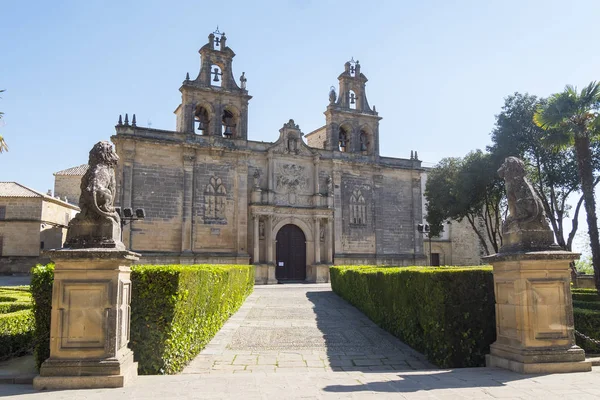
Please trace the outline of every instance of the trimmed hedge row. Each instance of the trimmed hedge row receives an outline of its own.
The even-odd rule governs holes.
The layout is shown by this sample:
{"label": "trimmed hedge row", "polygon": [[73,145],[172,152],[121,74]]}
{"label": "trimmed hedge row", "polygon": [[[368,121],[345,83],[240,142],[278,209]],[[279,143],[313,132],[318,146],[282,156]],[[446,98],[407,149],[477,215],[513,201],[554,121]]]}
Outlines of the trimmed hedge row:
{"label": "trimmed hedge row", "polygon": [[[397,268],[366,266],[337,266],[330,269],[332,287],[335,292],[362,311],[376,323],[427,356],[430,361],[441,367],[483,366],[485,354],[489,353],[489,345],[495,341],[495,320],[492,267],[407,267]],[[595,289],[572,289],[574,324],[577,330],[595,339],[600,339],[600,297]],[[589,354],[600,354],[600,347],[576,335],[576,343]]]}
{"label": "trimmed hedge row", "polygon": [[[574,320],[575,329],[588,336],[595,339],[600,339],[600,297],[595,289],[572,289]],[[576,335],[576,344],[584,349],[587,354],[600,354],[600,345],[595,344]]]}
{"label": "trimmed hedge row", "polygon": [[483,365],[485,355],[489,353],[489,345],[496,339],[492,267],[405,267],[335,266],[330,269],[332,290],[359,309],[380,326],[396,336],[413,348],[425,354],[430,361],[441,367],[470,367]]}
{"label": "trimmed hedge row", "polygon": [[20,287],[0,287],[0,360],[22,355],[31,351],[32,347],[34,331],[34,320],[32,312],[31,296],[29,290],[25,285]]}
{"label": "trimmed hedge row", "polygon": [[[252,266],[236,265],[195,265],[191,266],[173,265],[137,265],[132,267],[131,279],[132,285],[130,345],[139,364],[139,374],[173,374],[178,372],[201,351],[232,313],[238,309],[253,289],[254,281],[254,270]],[[35,309],[38,340],[39,344],[36,348],[36,360],[39,366],[49,355],[49,327],[53,270],[52,266],[34,268],[33,272],[32,289],[37,300]]]}

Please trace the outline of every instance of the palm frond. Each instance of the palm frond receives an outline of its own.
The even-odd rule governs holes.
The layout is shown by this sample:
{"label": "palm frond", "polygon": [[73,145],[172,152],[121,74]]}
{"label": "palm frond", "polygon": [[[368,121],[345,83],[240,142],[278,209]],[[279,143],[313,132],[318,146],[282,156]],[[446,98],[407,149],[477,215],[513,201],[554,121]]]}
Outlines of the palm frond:
{"label": "palm frond", "polygon": [[5,141],[1,135],[0,137],[0,153],[2,153],[6,151],[8,151],[8,147]]}

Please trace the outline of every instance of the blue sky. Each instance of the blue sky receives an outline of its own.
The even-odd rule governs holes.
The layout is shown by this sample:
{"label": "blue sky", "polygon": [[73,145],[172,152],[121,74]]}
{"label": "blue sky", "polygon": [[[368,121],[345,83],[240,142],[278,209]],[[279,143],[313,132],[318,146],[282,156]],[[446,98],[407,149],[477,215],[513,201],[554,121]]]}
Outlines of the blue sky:
{"label": "blue sky", "polygon": [[175,129],[174,110],[180,102],[179,88],[188,71],[193,78],[199,71],[199,49],[217,26],[228,35],[228,45],[235,51],[234,74],[238,78],[245,71],[249,93],[253,96],[249,110],[249,139],[275,141],[280,127],[292,117],[306,134],[322,125],[330,86],[337,86],[337,77],[350,57],[360,60],[362,71],[368,78],[367,93],[370,104],[375,105],[381,117],[380,134],[382,155],[407,158],[416,149],[421,159],[432,164],[447,156],[464,156],[468,151],[489,145],[489,133],[506,96],[516,91],[545,96],[562,90],[567,83],[581,86],[600,78],[600,55],[595,44],[600,1],[509,0],[497,1],[334,1],[320,0],[262,1],[175,1],[0,1],[0,89],[5,89],[0,104],[5,117],[0,130],[11,150],[0,155],[0,180],[16,181],[44,192],[53,186],[52,172],[84,163],[93,143],[111,137],[119,114],[136,113],[139,126],[151,124],[153,128]]}

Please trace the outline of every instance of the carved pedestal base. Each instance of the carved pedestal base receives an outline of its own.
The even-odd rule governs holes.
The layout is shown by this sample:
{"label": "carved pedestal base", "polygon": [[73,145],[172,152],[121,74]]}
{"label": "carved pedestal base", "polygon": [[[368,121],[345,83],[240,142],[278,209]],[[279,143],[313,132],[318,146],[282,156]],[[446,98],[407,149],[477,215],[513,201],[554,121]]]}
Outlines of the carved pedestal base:
{"label": "carved pedestal base", "polygon": [[569,263],[578,257],[577,254],[561,251],[542,251],[529,253],[497,254],[486,259],[493,264],[496,316],[497,341],[491,345],[491,354],[486,357],[486,366],[499,367],[522,373],[582,372],[591,370],[591,363],[585,361],[584,351],[575,344],[571,295]]}
{"label": "carved pedestal base", "polygon": [[306,281],[312,283],[325,283],[329,282],[329,264],[317,264],[309,266]]}
{"label": "carved pedestal base", "polygon": [[40,375],[34,379],[34,387],[38,389],[61,389],[121,387],[137,376],[137,364],[133,360],[133,353],[127,346],[129,340],[131,291],[130,266],[138,257],[137,253],[101,248],[74,250],[66,249],[50,252],[50,257],[55,263],[55,270],[52,300],[50,343],[50,357],[41,366]]}
{"label": "carved pedestal base", "polygon": [[273,284],[277,284],[278,282],[276,278],[275,271],[275,265],[263,264],[255,264],[255,284],[258,285]]}

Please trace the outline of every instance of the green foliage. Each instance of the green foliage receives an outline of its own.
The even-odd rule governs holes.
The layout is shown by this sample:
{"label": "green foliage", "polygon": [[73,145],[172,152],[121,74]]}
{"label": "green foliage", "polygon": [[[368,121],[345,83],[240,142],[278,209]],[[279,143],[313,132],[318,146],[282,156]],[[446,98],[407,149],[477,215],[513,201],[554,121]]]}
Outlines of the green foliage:
{"label": "green foliage", "polygon": [[359,266],[335,266],[330,269],[333,291],[361,310],[376,323],[417,350],[425,354],[430,361],[441,367],[470,367],[484,365],[484,355],[489,353],[489,346],[496,338],[492,267],[404,267],[400,268]]}
{"label": "green foliage", "polygon": [[[150,265],[132,266],[132,287],[130,345],[139,364],[139,374],[173,374],[181,371],[185,365],[197,355],[217,332],[232,313],[236,311],[253,289],[254,281],[254,271],[251,266],[231,265],[195,265],[191,266],[173,265],[154,266]],[[36,267],[33,272],[32,290],[39,301],[36,305],[36,317],[40,316],[39,325],[37,355],[38,365],[49,356],[49,317],[51,305],[51,293],[53,270],[47,267]]]}
{"label": "green foliage", "polygon": [[536,124],[547,132],[545,139],[549,145],[555,148],[573,148],[576,157],[578,174],[586,213],[595,278],[597,288],[600,292],[600,241],[594,195],[594,187],[598,181],[594,176],[594,160],[592,144],[600,135],[600,83],[592,82],[579,92],[572,85],[567,85],[564,91],[552,95],[545,104],[538,106],[533,118]]}
{"label": "green foliage", "polygon": [[[504,190],[503,181],[497,176],[497,170],[499,166],[489,154],[477,150],[468,154],[463,158],[444,158],[429,172],[425,192],[427,200],[427,220],[431,227],[431,236],[438,236],[444,221],[449,219],[459,221],[466,218],[477,235],[487,254],[497,252],[501,243],[501,236],[500,232]],[[480,227],[479,221],[484,221],[484,227]],[[493,247],[489,248],[488,243]]]}
{"label": "green foliage", "polygon": [[50,330],[52,299],[52,291],[54,276],[54,263],[46,265],[38,265],[32,268],[31,290],[33,303],[33,310],[35,321],[34,356],[37,368],[50,356]]}
{"label": "green foliage", "polygon": [[34,329],[31,299],[31,296],[27,287],[0,287],[0,360],[22,355],[30,352],[32,348]]}
{"label": "green foliage", "polygon": [[[600,297],[595,289],[573,289],[573,309],[575,329],[584,334],[596,340],[600,340]],[[589,354],[600,354],[600,345],[595,344],[576,335],[576,344],[585,350]]]}
{"label": "green foliage", "polygon": [[592,257],[590,256],[582,256],[579,260],[575,261],[575,266],[578,272],[580,272],[584,274],[592,274],[594,273],[592,261]]}

